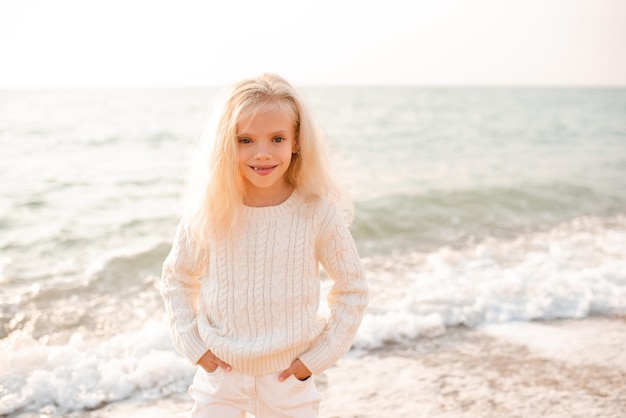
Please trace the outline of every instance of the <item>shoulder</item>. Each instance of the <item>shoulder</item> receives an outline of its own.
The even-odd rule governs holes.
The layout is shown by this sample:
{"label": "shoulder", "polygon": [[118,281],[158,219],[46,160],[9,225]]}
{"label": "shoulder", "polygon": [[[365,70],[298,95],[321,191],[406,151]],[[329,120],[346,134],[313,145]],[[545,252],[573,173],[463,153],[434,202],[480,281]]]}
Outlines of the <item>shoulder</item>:
{"label": "shoulder", "polygon": [[328,199],[324,197],[316,195],[311,195],[307,196],[302,196],[299,211],[300,216],[306,219],[311,219],[320,222],[327,221],[340,215],[340,213],[336,205]]}
{"label": "shoulder", "polygon": [[328,243],[335,239],[339,236],[343,236],[349,233],[349,223],[348,218],[335,203],[325,197],[317,196],[310,196],[303,199],[300,211],[300,216],[313,230],[318,244],[324,245],[324,243]]}

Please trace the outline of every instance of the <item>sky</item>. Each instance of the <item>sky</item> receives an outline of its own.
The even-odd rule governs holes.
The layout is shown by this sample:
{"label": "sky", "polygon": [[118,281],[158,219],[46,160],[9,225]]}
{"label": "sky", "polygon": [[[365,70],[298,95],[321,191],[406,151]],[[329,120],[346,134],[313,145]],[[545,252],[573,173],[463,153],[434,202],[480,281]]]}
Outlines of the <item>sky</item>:
{"label": "sky", "polygon": [[304,0],[53,0],[0,0],[0,88],[100,86],[171,86],[222,85],[266,71],[278,73],[295,83],[310,85],[363,84],[452,85],[557,85],[626,86],[626,0]]}

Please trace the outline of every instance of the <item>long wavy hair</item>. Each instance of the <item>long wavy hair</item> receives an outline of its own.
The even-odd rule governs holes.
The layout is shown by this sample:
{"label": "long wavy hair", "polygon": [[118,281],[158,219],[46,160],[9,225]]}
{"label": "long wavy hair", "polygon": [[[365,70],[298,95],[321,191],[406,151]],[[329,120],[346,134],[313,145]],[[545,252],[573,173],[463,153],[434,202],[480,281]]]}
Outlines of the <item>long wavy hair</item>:
{"label": "long wavy hair", "polygon": [[200,138],[194,156],[188,182],[185,203],[185,220],[193,242],[194,258],[200,267],[208,262],[208,251],[211,240],[222,237],[230,233],[240,220],[245,194],[244,184],[237,165],[237,133],[238,123],[256,113],[276,109],[286,112],[293,118],[299,152],[293,154],[290,165],[285,175],[288,183],[294,186],[299,193],[307,197],[315,196],[326,198],[338,205],[351,221],[352,207],[335,179],[325,142],[319,129],[299,92],[280,76],[266,73],[251,79],[247,79],[235,84],[216,101],[211,117]]}

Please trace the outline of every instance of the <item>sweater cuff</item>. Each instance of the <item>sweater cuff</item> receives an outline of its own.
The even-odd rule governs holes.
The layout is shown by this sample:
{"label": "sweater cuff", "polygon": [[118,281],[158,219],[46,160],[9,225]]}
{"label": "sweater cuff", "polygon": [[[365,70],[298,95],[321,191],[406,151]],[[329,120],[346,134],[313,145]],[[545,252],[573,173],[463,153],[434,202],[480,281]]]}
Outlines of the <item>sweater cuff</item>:
{"label": "sweater cuff", "polygon": [[327,368],[331,366],[334,361],[330,359],[327,351],[327,346],[323,344],[319,344],[315,346],[310,350],[300,355],[299,358],[306,367],[311,371],[313,375],[319,375],[323,373]]}
{"label": "sweater cuff", "polygon": [[181,339],[179,349],[184,356],[193,364],[196,365],[199,360],[208,350],[205,344],[200,337],[197,332],[192,332],[187,334],[181,335]]}

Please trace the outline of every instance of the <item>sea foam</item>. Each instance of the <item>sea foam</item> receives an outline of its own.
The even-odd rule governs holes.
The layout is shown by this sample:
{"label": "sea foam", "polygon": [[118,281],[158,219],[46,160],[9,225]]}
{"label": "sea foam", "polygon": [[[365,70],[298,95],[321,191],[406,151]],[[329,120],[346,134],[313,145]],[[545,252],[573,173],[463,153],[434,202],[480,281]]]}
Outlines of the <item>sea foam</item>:
{"label": "sea foam", "polygon": [[71,411],[97,408],[109,403],[133,397],[150,399],[184,391],[191,380],[194,372],[194,367],[173,350],[167,328],[161,321],[147,321],[141,328],[133,332],[116,335],[104,340],[78,332],[74,334],[65,345],[48,345],[45,339],[35,340],[22,331],[16,331],[0,342],[0,351],[7,354],[0,365],[0,414],[43,410],[55,414],[63,414]]}
{"label": "sea foam", "polygon": [[487,239],[472,247],[460,249],[445,247],[429,253],[403,253],[365,259],[365,263],[370,277],[372,302],[354,343],[358,348],[378,348],[389,342],[401,343],[424,335],[438,335],[445,327],[462,325],[473,327],[483,324],[568,318],[582,318],[594,314],[621,314],[626,312],[626,260],[623,256],[626,245],[626,218],[619,216],[608,221],[591,218],[579,218],[547,231],[524,234],[513,240]]}

